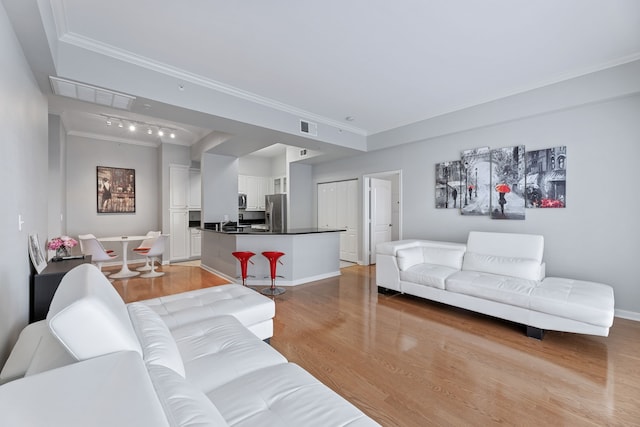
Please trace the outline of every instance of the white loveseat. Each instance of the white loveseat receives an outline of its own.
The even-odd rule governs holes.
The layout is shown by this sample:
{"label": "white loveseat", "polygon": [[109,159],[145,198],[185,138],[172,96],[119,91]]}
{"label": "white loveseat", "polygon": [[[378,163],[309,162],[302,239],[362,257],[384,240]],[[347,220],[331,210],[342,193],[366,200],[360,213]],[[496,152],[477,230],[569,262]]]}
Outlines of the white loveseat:
{"label": "white loveseat", "polygon": [[[291,363],[238,320],[261,325],[257,329],[262,334],[265,330],[264,320],[252,318],[246,311],[254,303],[269,308],[269,300],[236,284],[240,297],[250,299],[241,304],[230,295],[237,291],[213,289],[218,296],[201,291],[176,296],[161,301],[139,302],[126,305],[105,277],[93,265],[82,265],[69,272],[62,281],[54,297],[46,320],[25,329],[7,363],[10,368],[2,373],[7,382],[0,387],[0,426],[134,426],[138,427],[187,426],[369,426],[378,425],[355,407],[295,364]],[[219,315],[211,308],[215,306],[228,313]]]}
{"label": "white loveseat", "polygon": [[527,335],[541,339],[545,330],[553,330],[607,336],[614,318],[614,295],[611,286],[598,283],[553,277],[545,277],[545,264],[543,260],[544,240],[542,236],[510,233],[470,232],[466,245],[462,244],[422,240],[408,240],[389,242],[378,245],[376,257],[376,280],[379,287],[436,301],[526,325]]}

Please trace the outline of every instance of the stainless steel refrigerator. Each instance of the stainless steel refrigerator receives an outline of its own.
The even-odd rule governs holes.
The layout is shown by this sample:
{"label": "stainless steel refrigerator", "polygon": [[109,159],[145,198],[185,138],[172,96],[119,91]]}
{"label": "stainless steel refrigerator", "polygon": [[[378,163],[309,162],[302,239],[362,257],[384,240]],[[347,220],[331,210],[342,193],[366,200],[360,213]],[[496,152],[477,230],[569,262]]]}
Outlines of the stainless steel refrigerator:
{"label": "stainless steel refrigerator", "polygon": [[287,231],[287,201],[286,194],[272,194],[265,196],[265,222],[269,231],[278,232]]}

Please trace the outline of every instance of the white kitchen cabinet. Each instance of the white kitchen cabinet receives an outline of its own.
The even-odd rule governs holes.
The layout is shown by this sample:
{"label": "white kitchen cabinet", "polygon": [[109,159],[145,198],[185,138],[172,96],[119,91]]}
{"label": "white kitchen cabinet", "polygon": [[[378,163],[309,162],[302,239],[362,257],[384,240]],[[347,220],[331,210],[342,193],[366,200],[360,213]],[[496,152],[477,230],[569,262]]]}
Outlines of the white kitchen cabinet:
{"label": "white kitchen cabinet", "polygon": [[238,192],[246,194],[247,192],[247,176],[245,175],[239,175],[238,178]]}
{"label": "white kitchen cabinet", "polygon": [[271,177],[245,176],[246,182],[247,206],[246,210],[252,211],[265,209],[265,195],[272,193],[270,182],[271,184]]}
{"label": "white kitchen cabinet", "polygon": [[273,192],[274,194],[287,193],[287,180],[286,176],[282,176],[278,177],[274,177],[273,180]]}
{"label": "white kitchen cabinet", "polygon": [[189,185],[188,202],[188,206],[190,210],[201,210],[201,174],[200,170],[194,169],[189,169]]}
{"label": "white kitchen cabinet", "polygon": [[188,166],[182,165],[170,165],[170,209],[185,209],[188,207],[189,191],[189,170]]}
{"label": "white kitchen cabinet", "polygon": [[340,238],[340,259],[352,262],[357,262],[358,227],[357,206],[358,197],[357,190],[358,180],[343,181],[318,184],[318,228],[346,229],[342,232]]}
{"label": "white kitchen cabinet", "polygon": [[202,231],[196,228],[190,228],[190,258],[200,258],[201,256],[202,232]]}
{"label": "white kitchen cabinet", "polygon": [[187,209],[179,209],[177,210],[170,210],[170,261],[189,259],[189,246],[188,213]]}

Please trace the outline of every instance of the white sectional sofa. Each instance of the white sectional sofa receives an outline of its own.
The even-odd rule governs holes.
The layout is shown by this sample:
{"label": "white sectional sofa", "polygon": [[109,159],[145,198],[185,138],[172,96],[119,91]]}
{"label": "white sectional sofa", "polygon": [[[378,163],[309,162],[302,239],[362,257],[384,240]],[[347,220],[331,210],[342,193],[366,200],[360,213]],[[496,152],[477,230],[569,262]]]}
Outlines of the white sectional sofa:
{"label": "white sectional sofa", "polygon": [[[0,424],[10,426],[133,426],[137,427],[188,426],[369,426],[378,425],[358,409],[264,342],[266,316],[273,312],[273,301],[239,285],[179,295],[169,298],[125,305],[116,291],[96,267],[86,264],[67,273],[55,294],[46,320],[29,326],[24,330],[1,375],[4,383],[0,388]],[[253,303],[264,315],[256,317],[248,314]],[[215,305],[224,313],[216,312]]]}
{"label": "white sectional sofa", "polygon": [[408,240],[389,242],[378,245],[376,257],[376,280],[379,287],[436,301],[519,323],[527,326],[527,335],[541,339],[545,330],[551,330],[607,336],[614,318],[614,295],[611,286],[598,283],[553,277],[545,277],[545,264],[543,260],[544,240],[542,236],[510,233],[470,232],[467,243],[463,244],[422,240]]}

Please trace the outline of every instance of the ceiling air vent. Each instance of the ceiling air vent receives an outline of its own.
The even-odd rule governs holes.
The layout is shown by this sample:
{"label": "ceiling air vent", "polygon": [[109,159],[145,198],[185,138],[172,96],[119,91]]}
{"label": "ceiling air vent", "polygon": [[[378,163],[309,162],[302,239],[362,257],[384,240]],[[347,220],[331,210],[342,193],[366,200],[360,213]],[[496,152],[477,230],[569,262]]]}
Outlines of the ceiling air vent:
{"label": "ceiling air vent", "polygon": [[318,124],[303,120],[300,120],[300,131],[301,133],[313,136],[317,136],[317,125]]}
{"label": "ceiling air vent", "polygon": [[136,97],[89,85],[56,77],[50,76],[50,81],[54,94],[97,104],[125,110],[130,110],[133,102]]}

